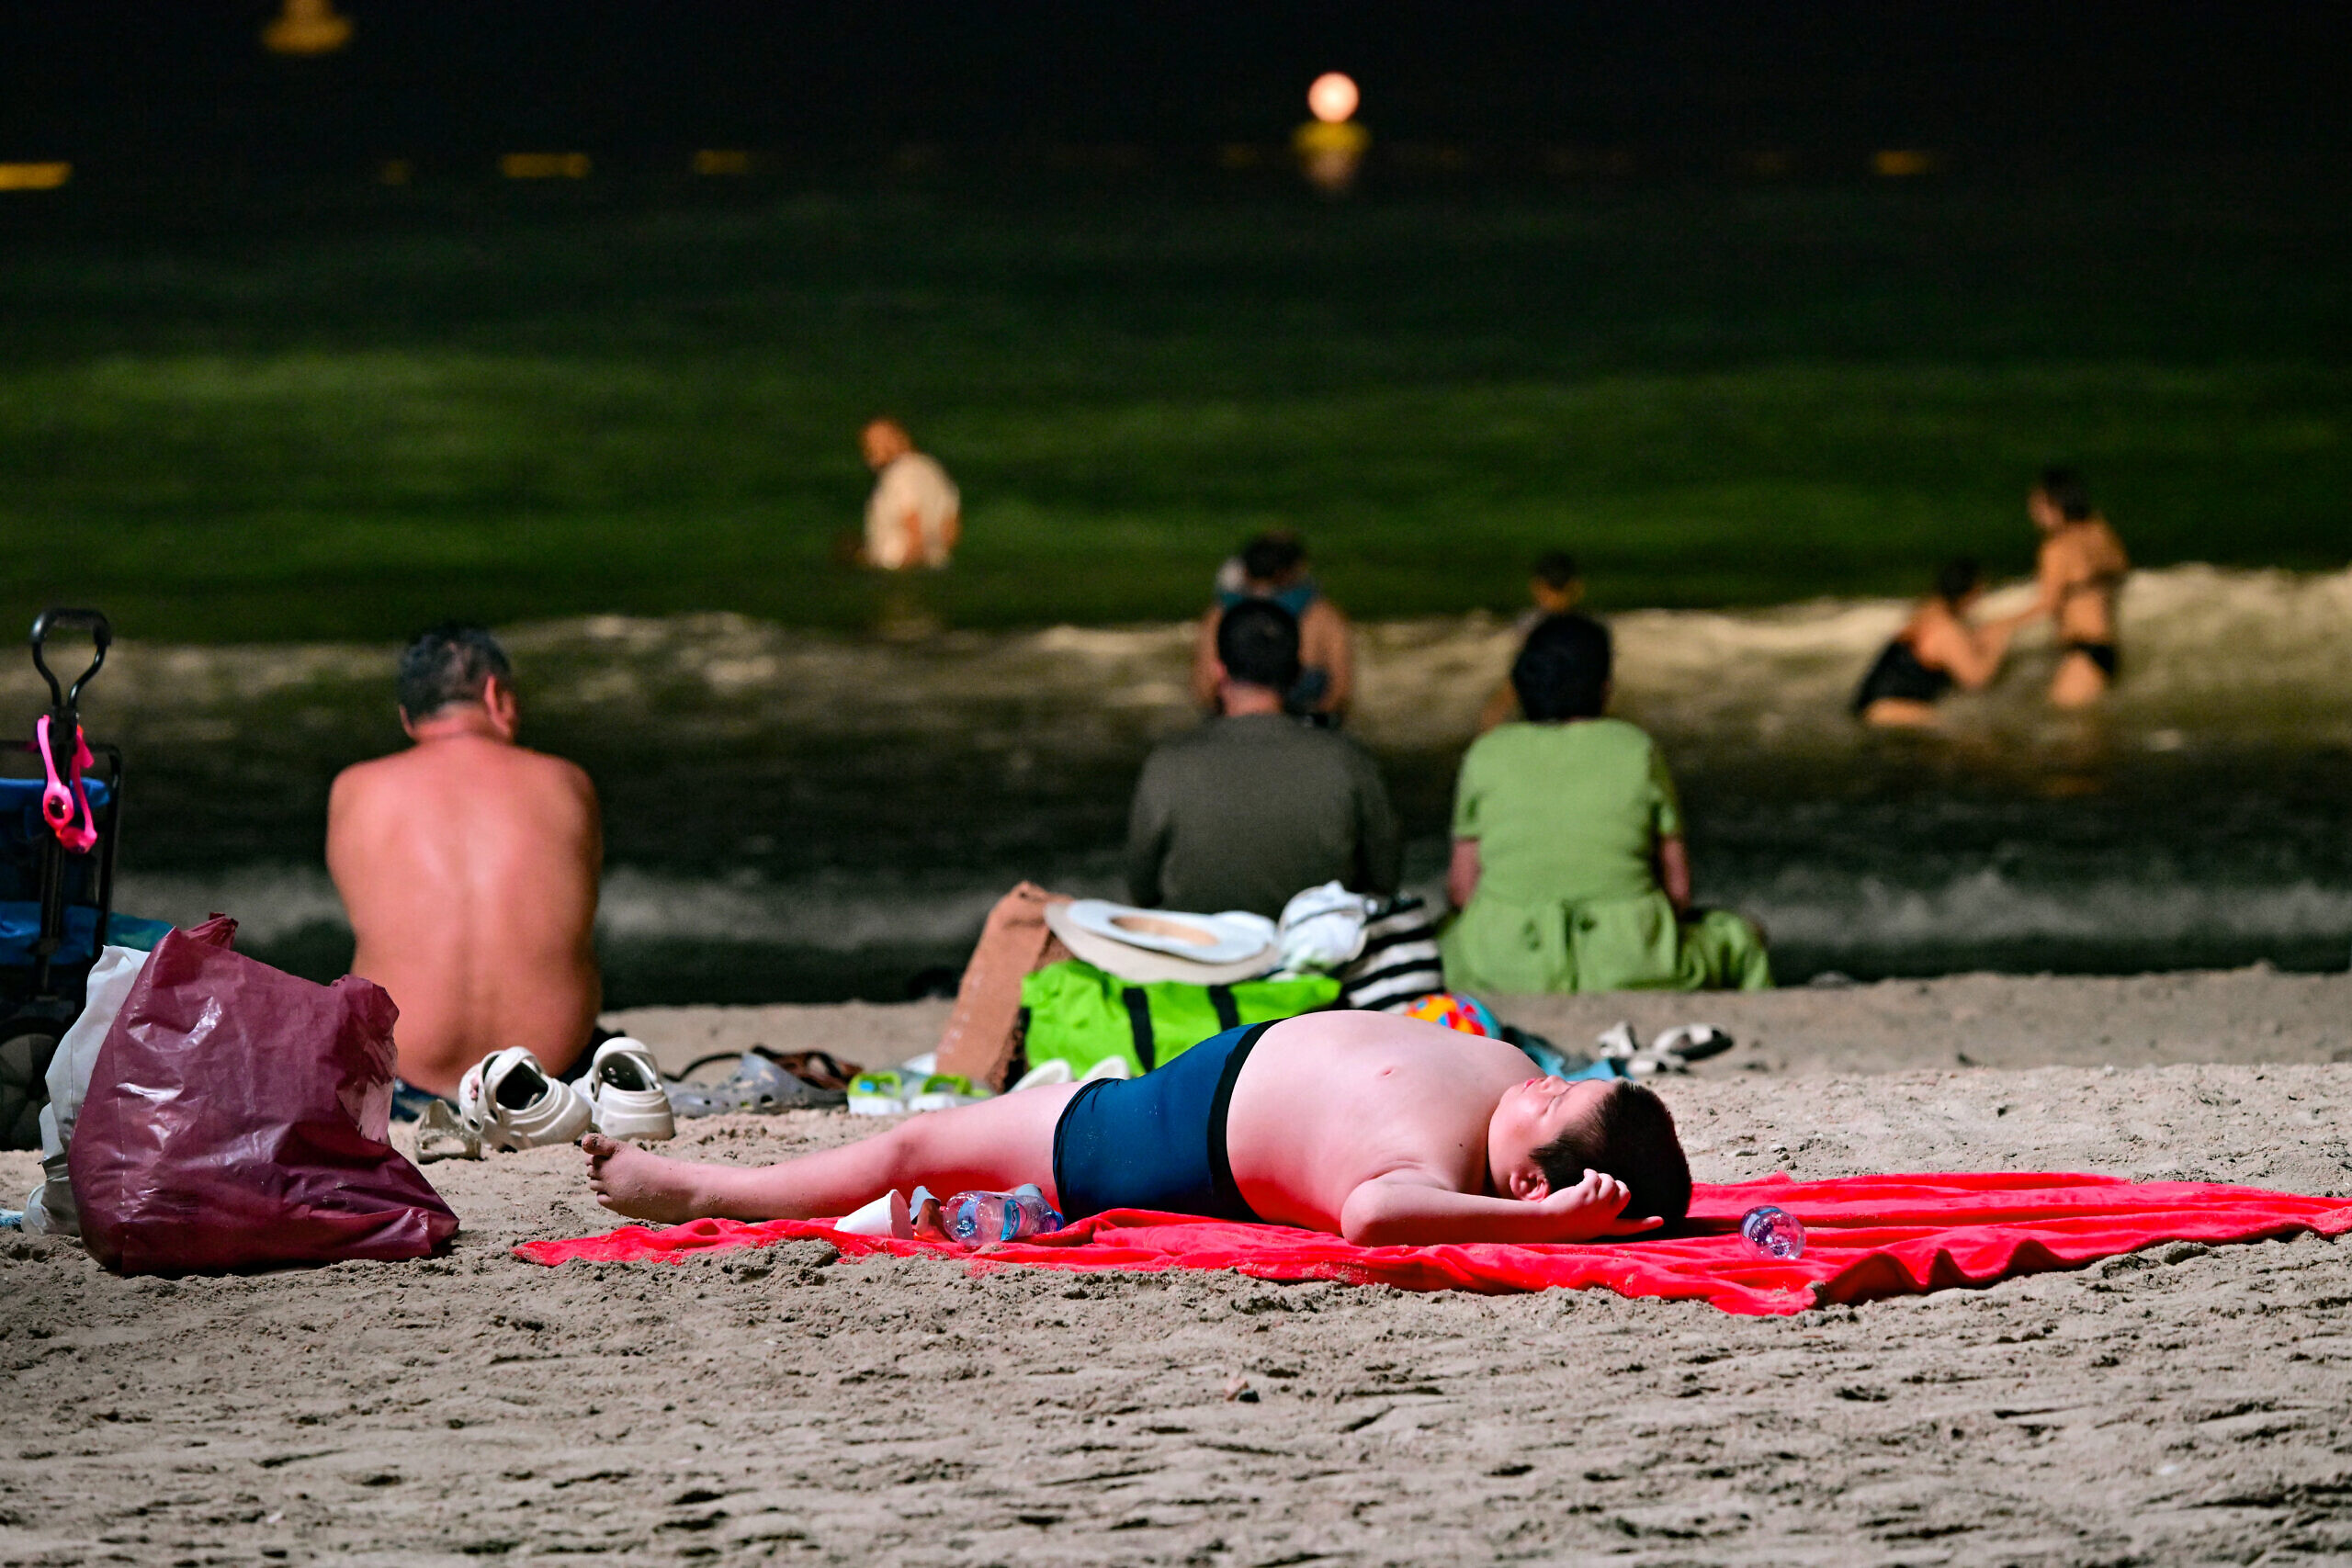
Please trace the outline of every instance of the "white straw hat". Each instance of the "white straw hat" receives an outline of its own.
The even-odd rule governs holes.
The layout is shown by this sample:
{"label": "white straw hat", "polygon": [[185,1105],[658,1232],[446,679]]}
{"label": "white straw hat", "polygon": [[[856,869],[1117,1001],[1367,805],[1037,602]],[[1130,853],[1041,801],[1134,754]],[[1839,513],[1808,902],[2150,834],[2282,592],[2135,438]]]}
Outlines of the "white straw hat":
{"label": "white straw hat", "polygon": [[1121,978],[1140,983],[1172,980],[1202,985],[1228,984],[1267,974],[1281,961],[1277,929],[1273,921],[1244,910],[1208,914],[1148,909],[1099,899],[1085,899],[1048,906],[1045,916],[1049,928],[1077,957]]}

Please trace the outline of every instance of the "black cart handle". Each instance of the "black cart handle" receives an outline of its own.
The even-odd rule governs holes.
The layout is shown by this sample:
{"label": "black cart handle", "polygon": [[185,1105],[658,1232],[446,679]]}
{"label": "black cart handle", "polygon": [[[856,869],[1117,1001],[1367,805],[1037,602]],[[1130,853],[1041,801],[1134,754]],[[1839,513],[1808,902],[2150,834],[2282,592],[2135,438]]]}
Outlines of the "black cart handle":
{"label": "black cart handle", "polygon": [[[51,691],[53,710],[62,713],[78,713],[78,699],[85,685],[102,667],[111,642],[111,625],[103,612],[88,609],[58,608],[42,611],[35,619],[28,638],[35,665]],[[51,672],[44,658],[44,645],[51,629],[68,626],[80,627],[90,631],[95,649],[89,666],[66,688],[62,689],[57,676]]]}

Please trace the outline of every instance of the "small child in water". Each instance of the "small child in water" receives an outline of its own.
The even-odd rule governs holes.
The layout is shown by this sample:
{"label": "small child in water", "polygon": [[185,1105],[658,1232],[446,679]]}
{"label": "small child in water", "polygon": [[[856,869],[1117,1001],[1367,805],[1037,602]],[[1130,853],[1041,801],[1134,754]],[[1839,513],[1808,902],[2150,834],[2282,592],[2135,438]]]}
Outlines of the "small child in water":
{"label": "small child in water", "polygon": [[594,1134],[584,1139],[590,1184],[605,1208],[663,1224],[705,1217],[754,1220],[843,1216],[895,1189],[1003,1190],[1032,1182],[1070,1220],[1114,1208],[1140,1208],[1332,1232],[1360,1245],[1573,1242],[1638,1234],[1682,1220],[1691,1195],[1690,1171],[1668,1111],[1651,1090],[1624,1080],[1579,1081],[1529,1076],[1529,1059],[1511,1044],[1381,1012],[1338,1010],[1226,1031],[1139,1078],[1040,1088],[913,1119],[860,1143],[757,1168],[674,1160]]}

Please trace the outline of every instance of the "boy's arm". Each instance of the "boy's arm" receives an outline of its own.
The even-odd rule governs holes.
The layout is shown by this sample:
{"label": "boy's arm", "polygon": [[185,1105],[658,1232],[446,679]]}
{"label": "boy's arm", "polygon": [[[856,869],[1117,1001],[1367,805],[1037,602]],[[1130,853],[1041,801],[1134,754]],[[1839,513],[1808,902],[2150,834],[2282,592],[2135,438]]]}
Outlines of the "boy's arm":
{"label": "boy's arm", "polygon": [[1533,1201],[1464,1193],[1438,1184],[1417,1170],[1398,1171],[1358,1184],[1344,1202],[1340,1216],[1342,1235],[1362,1246],[1572,1242],[1637,1234],[1661,1225],[1659,1218],[1621,1218],[1630,1194],[1623,1183],[1600,1172],[1589,1172],[1574,1187]]}

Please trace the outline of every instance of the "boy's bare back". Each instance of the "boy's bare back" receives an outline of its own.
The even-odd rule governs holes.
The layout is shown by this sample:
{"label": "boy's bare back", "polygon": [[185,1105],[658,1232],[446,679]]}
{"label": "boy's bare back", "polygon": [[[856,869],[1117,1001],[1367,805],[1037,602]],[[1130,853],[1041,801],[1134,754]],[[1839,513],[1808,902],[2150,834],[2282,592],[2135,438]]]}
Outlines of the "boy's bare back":
{"label": "boy's bare back", "polygon": [[1459,1192],[1487,1191],[1487,1132],[1498,1101],[1506,1091],[1537,1075],[1526,1056],[1510,1043],[1383,1014],[1333,1011],[1287,1021],[1263,1035],[1235,1086],[1226,1134],[1235,1180],[1252,1208],[1267,1220],[1335,1232],[1347,1198],[1363,1182],[1408,1169]]}

